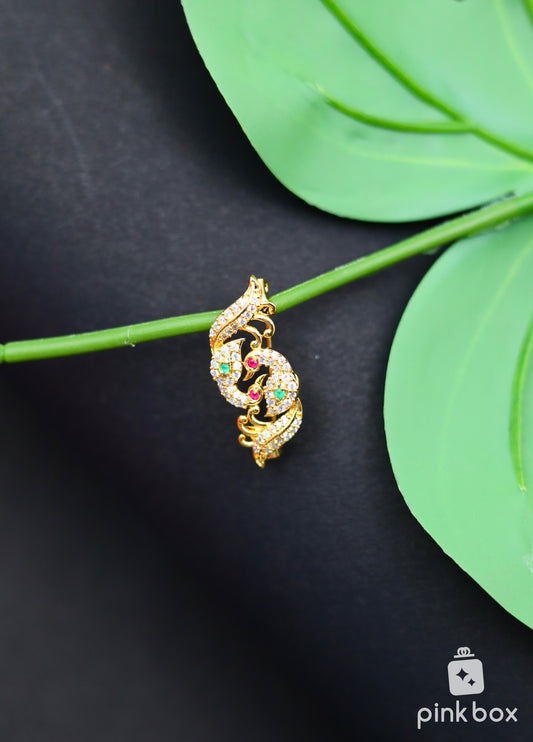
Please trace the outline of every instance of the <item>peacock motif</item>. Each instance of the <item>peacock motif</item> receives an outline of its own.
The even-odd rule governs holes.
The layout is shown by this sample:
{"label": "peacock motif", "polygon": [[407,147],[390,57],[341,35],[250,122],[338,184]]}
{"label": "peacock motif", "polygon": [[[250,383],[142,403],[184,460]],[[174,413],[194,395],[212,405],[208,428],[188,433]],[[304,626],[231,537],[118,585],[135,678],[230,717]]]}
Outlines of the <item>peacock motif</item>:
{"label": "peacock motif", "polygon": [[[217,383],[221,394],[233,405],[246,410],[246,414],[240,415],[237,422],[240,432],[239,441],[243,446],[251,448],[256,463],[263,468],[267,459],[278,458],[282,446],[295,435],[302,422],[302,406],[299,397],[299,379],[292,369],[286,357],[271,347],[275,326],[271,316],[276,312],[276,306],[267,299],[268,287],[264,280],[251,276],[248,287],[243,295],[217,317],[210,330],[211,362],[211,375]],[[250,381],[246,389],[241,388]]]}

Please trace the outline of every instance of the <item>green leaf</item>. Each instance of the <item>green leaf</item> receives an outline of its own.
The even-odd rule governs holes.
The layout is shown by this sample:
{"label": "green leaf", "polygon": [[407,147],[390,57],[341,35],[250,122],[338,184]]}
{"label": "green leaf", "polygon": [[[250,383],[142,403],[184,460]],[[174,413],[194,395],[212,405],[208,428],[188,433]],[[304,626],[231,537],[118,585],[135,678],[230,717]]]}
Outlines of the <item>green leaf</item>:
{"label": "green leaf", "polygon": [[369,2],[337,0],[182,0],[188,22],[205,63],[250,140],[271,171],[291,190],[312,204],[337,214],[369,220],[398,221],[425,218],[467,209],[511,192],[522,193],[533,188],[533,17],[531,0],[373,0]]}
{"label": "green leaf", "polygon": [[[531,319],[533,315],[533,217],[528,217],[505,228],[458,242],[437,260],[417,289],[405,310],[394,340],[387,370],[384,413],[388,448],[397,483],[411,511],[438,544],[490,594],[515,616],[533,629],[533,377],[531,339]],[[521,490],[519,484],[530,485],[528,491]]]}

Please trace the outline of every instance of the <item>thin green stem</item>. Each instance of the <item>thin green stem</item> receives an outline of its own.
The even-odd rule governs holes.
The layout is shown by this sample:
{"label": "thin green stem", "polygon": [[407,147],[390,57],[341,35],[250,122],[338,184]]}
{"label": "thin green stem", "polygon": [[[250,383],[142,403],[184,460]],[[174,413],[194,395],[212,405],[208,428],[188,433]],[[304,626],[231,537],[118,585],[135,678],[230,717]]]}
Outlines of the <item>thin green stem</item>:
{"label": "thin green stem", "polygon": [[438,225],[384,249],[380,250],[334,269],[326,273],[290,288],[272,297],[279,311],[283,311],[326,292],[363,277],[370,275],[411,257],[463,238],[482,232],[533,211],[533,193],[523,196],[515,197],[466,214]]}
{"label": "thin green stem", "polygon": [[360,110],[347,105],[327,93],[324,89],[319,86],[315,86],[316,89],[330,106],[349,117],[367,124],[382,128],[399,131],[429,133],[466,133],[474,131],[472,126],[461,121],[448,119],[441,121],[431,122],[427,121],[413,122],[386,119],[366,113]]}
{"label": "thin green stem", "polygon": [[203,331],[211,326],[219,312],[213,311],[186,315],[85,333],[32,340],[10,342],[0,347],[0,362],[12,363],[81,354],[122,347],[133,347],[139,343]]}
{"label": "thin green stem", "polygon": [[533,313],[521,347],[513,379],[511,399],[510,426],[510,441],[512,458],[519,487],[523,491],[527,491],[523,453],[524,423],[523,419],[525,406],[524,401],[526,382],[533,357]]}
{"label": "thin green stem", "polygon": [[[509,199],[447,221],[391,246],[341,266],[270,297],[279,312],[283,311],[336,288],[377,272],[415,255],[421,254],[435,248],[489,229],[533,211],[533,193]],[[0,348],[0,362],[11,363],[73,355],[135,345],[143,342],[208,330],[220,310],[176,317],[81,334],[41,339],[10,342]]]}

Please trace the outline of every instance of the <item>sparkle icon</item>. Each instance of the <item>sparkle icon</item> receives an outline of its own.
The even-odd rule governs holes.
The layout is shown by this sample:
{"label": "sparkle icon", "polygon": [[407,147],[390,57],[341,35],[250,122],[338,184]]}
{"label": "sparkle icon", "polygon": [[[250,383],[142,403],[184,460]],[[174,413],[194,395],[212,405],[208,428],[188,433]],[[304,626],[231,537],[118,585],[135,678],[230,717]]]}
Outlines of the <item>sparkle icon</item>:
{"label": "sparkle icon", "polygon": [[484,688],[484,683],[483,666],[481,660],[477,659],[468,647],[459,647],[455,655],[453,660],[448,663],[448,676],[450,693],[455,696],[479,694],[483,692]]}

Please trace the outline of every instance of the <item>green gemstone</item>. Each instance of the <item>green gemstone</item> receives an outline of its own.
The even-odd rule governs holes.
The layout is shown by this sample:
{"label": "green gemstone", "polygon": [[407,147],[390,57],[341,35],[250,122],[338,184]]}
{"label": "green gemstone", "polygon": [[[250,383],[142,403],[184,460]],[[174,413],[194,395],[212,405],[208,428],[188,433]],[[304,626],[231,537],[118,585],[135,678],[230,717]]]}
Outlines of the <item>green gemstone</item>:
{"label": "green gemstone", "polygon": [[286,394],[287,393],[283,390],[279,388],[275,390],[274,394],[277,400],[283,400]]}
{"label": "green gemstone", "polygon": [[230,371],[230,365],[226,363],[221,363],[219,368],[222,373],[222,374],[227,375]]}

